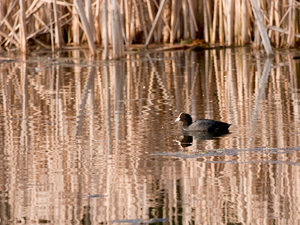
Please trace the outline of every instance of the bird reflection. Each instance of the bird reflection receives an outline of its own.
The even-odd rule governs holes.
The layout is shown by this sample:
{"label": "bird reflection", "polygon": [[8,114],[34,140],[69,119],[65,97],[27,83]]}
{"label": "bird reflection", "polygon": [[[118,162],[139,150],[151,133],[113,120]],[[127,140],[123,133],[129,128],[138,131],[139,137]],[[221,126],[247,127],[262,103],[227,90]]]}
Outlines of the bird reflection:
{"label": "bird reflection", "polygon": [[231,133],[229,132],[218,133],[202,132],[189,132],[183,131],[183,136],[181,136],[182,138],[178,141],[180,145],[184,148],[188,147],[192,145],[194,139],[201,140],[212,140],[217,139],[221,137],[223,137]]}
{"label": "bird reflection", "polygon": [[183,136],[183,137],[179,142],[180,144],[183,148],[191,146],[193,141],[193,136]]}

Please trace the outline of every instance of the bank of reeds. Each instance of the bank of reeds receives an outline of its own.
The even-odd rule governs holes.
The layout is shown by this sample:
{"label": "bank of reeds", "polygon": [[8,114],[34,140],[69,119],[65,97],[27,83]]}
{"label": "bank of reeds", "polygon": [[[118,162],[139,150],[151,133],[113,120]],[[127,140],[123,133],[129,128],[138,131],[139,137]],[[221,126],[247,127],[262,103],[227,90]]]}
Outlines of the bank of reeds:
{"label": "bank of reeds", "polygon": [[95,54],[97,45],[105,47],[104,56],[108,57],[108,48],[112,47],[113,58],[123,56],[124,47],[135,43],[147,45],[151,43],[168,43],[173,44],[202,38],[207,44],[217,44],[226,46],[252,44],[256,46],[261,46],[261,39],[256,21],[252,10],[254,2],[262,13],[262,26],[267,29],[268,38],[273,47],[295,47],[300,36],[299,31],[299,16],[300,2],[293,0],[213,0],[209,1],[187,0],[153,0],[114,0],[110,1],[104,0],[76,0],[72,1],[62,0],[54,0],[50,1],[42,0],[0,0],[0,44],[4,50],[19,48],[25,53],[29,46],[48,48],[53,50],[70,44],[77,45],[88,43],[91,52]]}

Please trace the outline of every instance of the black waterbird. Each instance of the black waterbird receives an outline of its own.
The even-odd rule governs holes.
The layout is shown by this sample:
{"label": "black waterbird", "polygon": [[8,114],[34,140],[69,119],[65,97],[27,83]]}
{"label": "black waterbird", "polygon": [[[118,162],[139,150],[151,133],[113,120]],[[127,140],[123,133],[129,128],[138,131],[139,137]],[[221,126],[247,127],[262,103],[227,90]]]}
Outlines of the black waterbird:
{"label": "black waterbird", "polygon": [[175,121],[176,122],[180,121],[183,122],[183,127],[182,127],[184,132],[205,132],[210,134],[217,135],[228,134],[229,132],[228,128],[232,125],[224,122],[207,119],[200,119],[193,122],[192,118],[189,114],[182,112]]}

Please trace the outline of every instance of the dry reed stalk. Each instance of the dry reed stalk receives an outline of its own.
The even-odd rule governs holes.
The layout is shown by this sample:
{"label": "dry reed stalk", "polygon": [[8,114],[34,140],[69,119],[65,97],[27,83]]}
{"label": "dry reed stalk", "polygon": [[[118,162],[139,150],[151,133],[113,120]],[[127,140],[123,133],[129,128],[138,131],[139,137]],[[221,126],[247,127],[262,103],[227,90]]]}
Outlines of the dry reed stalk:
{"label": "dry reed stalk", "polygon": [[[20,46],[20,41],[19,36],[20,38],[20,33],[18,34],[16,33],[19,26],[20,25],[19,20],[20,13],[19,11],[17,12],[12,16],[9,14],[13,13],[13,9],[14,9],[18,1],[16,0],[13,3],[6,7],[3,4],[3,8],[7,8],[7,10],[6,15],[5,12],[2,14],[5,15],[0,21],[0,29],[1,27],[1,26],[6,25],[6,28],[10,30],[10,32],[11,33],[7,34],[8,31],[5,29],[1,32],[1,36],[5,38],[4,39],[1,44],[2,45],[6,47],[7,46],[11,43],[18,47]],[[10,21],[13,20],[9,18],[15,18],[15,25],[12,27],[10,24],[9,19]],[[18,23],[18,27],[17,25]]]}
{"label": "dry reed stalk", "polygon": [[[3,2],[1,1],[0,1],[2,5],[3,10],[5,9],[3,8],[7,8],[6,12],[3,11],[3,14],[0,16],[2,16],[4,17],[0,20],[0,29],[2,25],[3,27],[3,23],[6,22],[6,19],[9,18],[10,14],[15,7],[18,1],[19,0],[16,0],[9,5],[10,6],[4,5],[4,0]],[[4,16],[2,15],[6,15]]]}
{"label": "dry reed stalk", "polygon": [[[4,2],[2,1],[0,1],[0,20],[1,22],[4,16]],[[2,40],[1,34],[0,37],[0,44]]]}
{"label": "dry reed stalk", "polygon": [[216,36],[217,22],[218,12],[218,8],[220,0],[216,0],[214,3],[213,19],[212,24],[211,42],[213,44],[215,44],[216,40]]}
{"label": "dry reed stalk", "polygon": [[[280,0],[276,0],[275,4],[274,13],[275,21],[275,25],[276,27],[280,27],[280,23],[281,11],[281,7]],[[275,43],[276,47],[279,47],[280,39],[280,34],[276,32],[275,35]]]}
{"label": "dry reed stalk", "polygon": [[296,20],[295,13],[295,1],[293,0],[289,0],[289,10],[288,25],[288,29],[287,46],[290,47],[294,47],[295,45],[295,18]]}
{"label": "dry reed stalk", "polygon": [[228,37],[227,39],[228,33],[228,28],[227,30],[228,24],[228,19],[227,6],[228,8],[226,0],[222,0],[223,12],[223,19],[224,19],[223,23],[224,37],[224,42],[222,43],[226,44]]}
{"label": "dry reed stalk", "polygon": [[125,31],[126,37],[128,44],[131,44],[132,42],[132,38],[130,30],[130,25],[132,10],[131,11],[132,7],[132,2],[131,0],[127,0],[126,2],[127,3],[122,5],[124,5],[125,21]]}
{"label": "dry reed stalk", "polygon": [[[275,27],[271,26],[273,27],[269,27],[269,29],[277,32],[280,33],[288,35],[289,33],[289,31],[288,30]],[[295,37],[300,38],[300,33],[296,33],[298,34],[294,34]]]}
{"label": "dry reed stalk", "polygon": [[[162,20],[160,19],[158,23],[157,27],[154,31],[153,34],[153,38],[155,43],[159,43],[162,38],[162,29],[163,29],[162,25]],[[159,6],[157,2],[158,1],[152,1],[153,4],[152,5],[150,1],[147,1],[147,6],[149,2],[149,6],[151,7],[148,7],[149,17],[150,17],[152,13],[152,19],[150,18],[151,23],[153,23],[154,19],[154,13],[158,11],[156,10],[160,7]],[[165,20],[165,15],[167,15],[165,12],[162,16],[162,19]],[[165,8],[164,11],[168,10],[166,6]]]}
{"label": "dry reed stalk", "polygon": [[[269,20],[268,27],[273,26],[274,14],[274,3],[272,0],[270,4],[269,16],[270,18]],[[272,40],[272,30],[269,30],[268,35],[271,40]]]}
{"label": "dry reed stalk", "polygon": [[93,39],[94,43],[95,41],[95,36],[94,21],[92,11],[91,5],[92,6],[91,0],[85,0],[85,9],[87,17],[87,21],[90,26],[89,25],[90,29],[91,35]]}
{"label": "dry reed stalk", "polygon": [[187,1],[183,1],[182,4],[183,20],[183,24],[184,28],[183,31],[183,35],[184,39],[188,39],[189,35],[188,23],[189,19],[188,20],[189,16],[188,6],[187,3],[188,5]]}
{"label": "dry reed stalk", "polygon": [[85,13],[83,9],[83,5],[81,0],[75,0],[75,6],[77,10],[81,20],[82,24],[84,30],[88,40],[88,44],[92,55],[95,55],[96,53],[96,47],[94,41],[93,34],[91,32],[91,27],[90,29],[91,23],[90,25],[86,17]]}
{"label": "dry reed stalk", "polygon": [[32,40],[33,40],[39,45],[45,49],[52,49],[50,50],[54,51],[53,47],[51,44],[50,46],[44,43],[38,39],[37,39],[33,37]]}
{"label": "dry reed stalk", "polygon": [[198,28],[194,12],[194,5],[195,3],[191,1],[193,0],[188,0],[189,9],[190,19],[190,27],[191,35],[190,35],[192,39],[195,39],[196,37],[196,32],[198,32]]}
{"label": "dry reed stalk", "polygon": [[161,16],[165,5],[168,0],[162,0],[161,4],[160,5],[159,9],[156,15],[155,19],[153,23],[150,31],[146,40],[145,47],[147,47],[148,46],[154,30],[157,24],[157,23]]}
{"label": "dry reed stalk", "polygon": [[80,33],[79,18],[75,5],[73,5],[72,10],[72,30],[73,42],[75,45],[79,45],[80,43]]}
{"label": "dry reed stalk", "polygon": [[172,27],[173,31],[173,37],[171,41],[173,41],[170,43],[174,43],[175,39],[179,39],[180,33],[181,30],[178,30],[178,28],[180,25],[181,19],[180,21],[181,8],[182,10],[181,6],[180,8],[181,4],[179,4],[179,0],[175,0],[177,1],[176,4],[177,8],[176,6],[175,20],[174,27]]}
{"label": "dry reed stalk", "polygon": [[[38,34],[40,32],[36,32],[42,28],[40,27],[44,27],[46,28],[44,32],[48,32],[50,35],[50,24],[51,22],[54,27],[55,33],[55,40],[56,46],[61,47],[62,43],[63,43],[62,39],[61,28],[61,16],[60,18],[61,13],[56,9],[61,9],[61,6],[58,6],[57,1],[51,1],[48,3],[44,3],[44,1],[40,1],[34,0],[26,12],[26,17],[28,21],[32,21],[32,23],[28,24],[29,26],[27,38],[28,41],[31,37],[34,37],[34,33]],[[53,50],[54,48],[55,46],[53,46]],[[64,13],[63,16],[65,15]],[[54,15],[54,20],[53,18]]]}
{"label": "dry reed stalk", "polygon": [[20,48],[23,53],[26,53],[27,49],[26,44],[26,30],[25,13],[25,1],[23,0],[19,0],[20,7],[19,16],[19,20],[20,24],[19,28],[20,40]]}
{"label": "dry reed stalk", "polygon": [[251,1],[253,13],[256,20],[257,25],[265,50],[268,55],[273,55],[273,53],[269,38],[268,39],[267,31],[264,25],[263,16],[261,11],[258,5],[258,4],[257,0],[249,0]]}
{"label": "dry reed stalk", "polygon": [[[0,1],[0,21],[2,21],[4,16],[4,1]],[[0,44],[3,38],[1,35],[0,33]],[[1,29],[1,24],[0,27]]]}
{"label": "dry reed stalk", "polygon": [[161,32],[160,32],[162,36],[162,42],[165,43],[169,40],[170,34],[170,28],[168,22],[170,20],[170,16],[171,12],[170,5],[168,2],[165,7],[163,12],[163,16],[161,18],[159,22],[159,30],[161,30]]}
{"label": "dry reed stalk", "polygon": [[[28,18],[29,20],[29,17],[39,10],[44,3],[44,1],[34,0],[31,4],[26,11],[25,15],[27,20]],[[55,5],[56,4],[56,0],[55,1]],[[54,0],[53,0],[52,4],[54,1]]]}
{"label": "dry reed stalk", "polygon": [[[38,17],[39,16],[33,15],[36,20],[42,25],[42,27],[32,33],[27,35],[27,40],[35,37],[40,34],[47,33],[45,32],[51,33],[51,28],[49,27],[52,27],[54,23],[54,21],[52,21],[48,24],[47,24]],[[59,20],[62,20],[68,17],[69,15],[69,13],[67,13],[60,17]],[[70,23],[72,19],[71,18],[67,20],[62,24],[60,25],[62,26],[66,25]],[[50,10],[48,10],[47,16],[50,17],[51,17]]]}
{"label": "dry reed stalk", "polygon": [[[153,38],[152,38],[154,43],[160,43],[162,36],[162,21],[163,20],[159,19],[158,24],[156,27],[156,28],[153,32]],[[158,10],[159,6],[156,0],[154,1],[152,1],[151,8],[151,9],[153,13],[153,21],[151,22],[152,24],[155,18],[155,13],[157,13],[157,8]],[[163,18],[164,18],[164,15],[160,16]]]}
{"label": "dry reed stalk", "polygon": [[208,23],[208,29],[209,41],[211,40],[212,26],[212,15],[210,1],[206,1],[206,4],[202,6],[205,8],[206,7]]}
{"label": "dry reed stalk", "polygon": [[[151,4],[150,0],[147,0],[147,5],[149,17],[151,24],[153,23],[154,19],[154,13],[152,8],[152,4]],[[154,31],[153,37],[154,35],[154,42],[158,42],[159,41],[158,36],[157,34],[159,33],[155,32]]]}
{"label": "dry reed stalk", "polygon": [[20,46],[19,45],[20,42],[16,40],[15,40],[9,36],[5,33],[1,31],[0,32],[0,36],[4,38],[4,40],[0,43],[6,42],[4,41],[9,42],[10,42],[16,46]]}
{"label": "dry reed stalk", "polygon": [[204,26],[204,41],[208,43],[209,43],[209,29],[208,18],[206,4],[206,0],[203,0],[203,10]]}
{"label": "dry reed stalk", "polygon": [[177,4],[177,0],[173,0],[171,4],[171,9],[170,24],[171,28],[170,35],[170,43],[173,44],[175,39],[174,37],[175,35],[175,31],[174,31],[176,20]]}
{"label": "dry reed stalk", "polygon": [[240,1],[235,1],[234,8],[234,22],[233,20],[234,26],[234,35],[233,37],[234,43],[239,45],[241,42],[241,6]]}
{"label": "dry reed stalk", "polygon": [[112,39],[112,44],[113,54],[113,58],[118,58],[123,57],[124,54],[124,50],[123,39],[121,34],[122,28],[121,29],[120,13],[117,1],[116,3],[116,0],[112,0],[111,5],[111,13],[112,33],[111,31]]}
{"label": "dry reed stalk", "polygon": [[20,39],[17,33],[16,34],[16,30],[17,30],[15,26],[13,27],[12,27],[6,18],[4,19],[3,19],[5,24],[9,30],[10,31],[9,36],[10,37],[11,37],[18,41],[19,43],[20,41]]}
{"label": "dry reed stalk", "polygon": [[100,22],[102,29],[101,34],[102,32],[102,41],[104,46],[103,57],[105,59],[109,58],[108,57],[108,26],[107,28],[108,22],[108,7],[107,0],[103,0],[102,5],[102,18]]}
{"label": "dry reed stalk", "polygon": [[140,5],[140,1],[139,0],[137,4],[137,0],[133,0],[134,5],[137,15],[139,19],[139,29],[140,27],[144,34],[144,37],[147,37],[148,36],[147,27],[145,21],[143,9]]}
{"label": "dry reed stalk", "polygon": [[219,35],[219,43],[222,45],[224,42],[224,28],[223,24],[225,20],[223,16],[223,1],[221,0],[219,0],[219,33],[218,31]]}
{"label": "dry reed stalk", "polygon": [[48,10],[46,11],[48,19],[49,18],[50,18],[50,22],[51,21],[49,25],[50,38],[51,42],[51,47],[53,53],[55,49],[55,43],[53,31],[54,30],[53,27],[54,23],[52,23],[53,19],[53,16],[51,12],[51,6],[52,5],[48,4],[47,5]]}
{"label": "dry reed stalk", "polygon": [[130,34],[132,38],[132,40],[134,39],[136,32],[137,29],[136,28],[137,25],[135,21],[136,19],[136,10],[135,12],[134,7],[131,7],[131,11],[130,26]]}
{"label": "dry reed stalk", "polygon": [[143,26],[144,37],[147,37],[148,35],[147,23],[145,19],[146,12],[145,14],[144,10],[144,6],[142,5],[142,1],[138,1],[138,5],[139,11],[136,13],[140,14],[141,21],[141,25]]}
{"label": "dry reed stalk", "polygon": [[251,19],[249,13],[249,1],[247,0],[242,0],[241,9],[241,41],[242,45],[248,44],[250,42],[249,29],[249,22]]}
{"label": "dry reed stalk", "polygon": [[227,31],[227,36],[226,34],[227,39],[226,42],[228,46],[231,46],[233,43],[233,38],[234,32],[233,34],[233,29],[234,7],[234,0],[227,0]]}
{"label": "dry reed stalk", "polygon": [[163,20],[161,18],[164,18],[163,17],[163,13],[162,11],[162,16],[159,18],[157,27],[156,29],[157,43],[160,43],[162,39],[163,33]]}
{"label": "dry reed stalk", "polygon": [[98,45],[99,44],[101,43],[101,39],[100,24],[100,19],[99,21],[100,15],[100,4],[101,6],[100,0],[96,0],[95,13],[94,21],[95,23],[95,35],[94,33],[95,41]]}
{"label": "dry reed stalk", "polygon": [[61,48],[62,46],[62,40],[61,27],[58,12],[59,14],[57,7],[56,0],[53,0],[52,5],[53,3],[53,9],[55,25],[55,43],[58,48]]}
{"label": "dry reed stalk", "polygon": [[[171,27],[170,29],[169,23],[171,16],[171,8],[168,3],[166,7],[165,5],[164,14],[160,20],[159,21],[158,30],[159,31],[154,33],[154,40],[158,43],[161,38],[161,34],[165,35],[164,36],[163,42],[167,42],[167,38],[168,40],[170,37],[171,31]],[[159,5],[154,1],[156,7],[159,8]]]}
{"label": "dry reed stalk", "polygon": [[287,11],[286,9],[286,11],[282,17],[281,18],[279,24],[279,28],[282,24],[284,26],[288,24],[286,23],[284,23],[286,18],[288,17],[290,10],[290,9],[289,7]]}
{"label": "dry reed stalk", "polygon": [[125,29],[124,14],[124,6],[123,2],[125,1],[121,1],[119,9],[119,18],[121,29],[123,39],[126,46],[130,45],[129,44],[129,42],[127,40]]}

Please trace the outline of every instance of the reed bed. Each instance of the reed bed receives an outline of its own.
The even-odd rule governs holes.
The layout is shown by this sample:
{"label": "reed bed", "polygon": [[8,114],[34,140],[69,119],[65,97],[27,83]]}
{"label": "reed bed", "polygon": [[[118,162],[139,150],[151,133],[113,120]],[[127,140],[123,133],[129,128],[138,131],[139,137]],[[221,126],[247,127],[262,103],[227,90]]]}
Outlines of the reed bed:
{"label": "reed bed", "polygon": [[[64,47],[88,44],[92,54],[96,54],[96,46],[105,47],[104,56],[109,58],[108,49],[112,47],[112,57],[121,57],[124,53],[124,48],[134,44],[144,44],[147,48],[148,44],[166,44],[183,43],[183,41],[193,41],[197,39],[203,40],[208,44],[227,46],[252,44],[258,47],[262,44],[259,32],[264,29],[263,43],[268,40],[273,47],[295,47],[299,41],[299,13],[300,5],[298,1],[292,0],[274,0],[270,1],[264,0],[217,0],[205,1],[189,0],[185,1],[179,0],[114,0],[110,1],[104,0],[78,0],[70,1],[62,0],[42,1],[32,0],[0,0],[0,44],[3,50],[21,49],[25,53],[30,47],[55,49]],[[254,15],[259,13],[260,19]]]}

